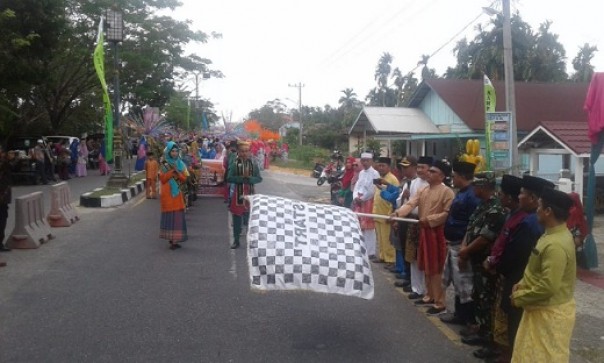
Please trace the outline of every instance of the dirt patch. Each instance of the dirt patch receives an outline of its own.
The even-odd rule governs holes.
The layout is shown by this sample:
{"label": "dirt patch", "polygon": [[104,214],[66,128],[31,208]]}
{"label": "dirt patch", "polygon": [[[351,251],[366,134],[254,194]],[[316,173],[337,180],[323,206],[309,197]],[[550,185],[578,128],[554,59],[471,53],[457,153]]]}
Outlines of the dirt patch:
{"label": "dirt patch", "polygon": [[291,168],[279,167],[280,166],[271,165],[269,169],[270,171],[277,172],[292,174],[297,175],[309,176],[312,172],[308,170]]}

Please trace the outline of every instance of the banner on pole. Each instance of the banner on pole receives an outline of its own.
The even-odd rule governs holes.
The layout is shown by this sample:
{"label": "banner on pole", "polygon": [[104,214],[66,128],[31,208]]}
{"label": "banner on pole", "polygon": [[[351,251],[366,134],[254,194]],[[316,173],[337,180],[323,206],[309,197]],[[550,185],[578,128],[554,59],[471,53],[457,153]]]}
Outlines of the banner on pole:
{"label": "banner on pole", "polygon": [[211,196],[224,197],[226,185],[225,180],[225,172],[222,159],[201,159],[201,168],[195,170],[197,182],[197,194],[200,196]]}
{"label": "banner on pole", "polygon": [[[496,96],[495,89],[492,83],[486,74],[483,76],[484,90],[484,102],[485,114],[495,112],[496,106]],[[486,170],[492,170],[492,162],[491,151],[492,147],[491,140],[491,130],[488,118],[485,118],[485,134],[486,166]]]}
{"label": "banner on pole", "polygon": [[266,195],[254,195],[249,197],[250,207],[250,215],[247,239],[248,243],[248,260],[252,288],[263,290],[294,290],[298,289],[360,297],[364,299],[372,299],[374,294],[374,282],[358,218],[350,209],[328,205],[314,204]]}
{"label": "banner on pole", "polygon": [[101,83],[103,100],[105,111],[105,148],[106,152],[104,156],[107,162],[111,163],[113,159],[113,124],[112,107],[108,92],[107,84],[105,79],[104,60],[104,35],[103,30],[104,18],[101,16],[98,29],[97,42],[93,55],[93,60],[95,69]]}
{"label": "banner on pole", "polygon": [[488,157],[490,160],[490,170],[494,171],[501,170],[510,170],[512,166],[511,164],[510,129],[510,124],[512,120],[512,116],[510,112],[488,112],[486,115],[486,127],[488,131],[489,138],[487,140],[487,144],[490,145]]}

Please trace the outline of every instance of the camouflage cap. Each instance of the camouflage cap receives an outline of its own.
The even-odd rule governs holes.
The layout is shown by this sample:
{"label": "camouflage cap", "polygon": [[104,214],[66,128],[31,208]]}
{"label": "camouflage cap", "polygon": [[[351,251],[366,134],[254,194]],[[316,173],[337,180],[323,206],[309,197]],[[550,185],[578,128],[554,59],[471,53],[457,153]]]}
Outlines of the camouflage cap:
{"label": "camouflage cap", "polygon": [[496,182],[496,176],[494,172],[485,172],[475,173],[473,181],[473,185],[478,187],[483,186],[495,186]]}

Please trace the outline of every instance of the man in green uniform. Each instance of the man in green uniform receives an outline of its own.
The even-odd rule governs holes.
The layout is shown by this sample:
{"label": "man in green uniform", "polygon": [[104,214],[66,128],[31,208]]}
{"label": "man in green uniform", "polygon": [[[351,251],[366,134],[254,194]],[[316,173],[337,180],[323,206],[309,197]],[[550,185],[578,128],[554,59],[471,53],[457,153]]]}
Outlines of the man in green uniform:
{"label": "man in green uniform", "polygon": [[467,264],[471,265],[473,273],[473,281],[472,298],[475,302],[475,317],[479,327],[478,334],[463,337],[462,342],[473,345],[487,344],[492,341],[492,329],[491,308],[494,303],[496,295],[496,279],[494,275],[486,271],[481,264],[490,253],[492,245],[498,236],[505,222],[505,211],[495,193],[495,176],[493,172],[476,173],[473,183],[475,194],[481,201],[470,218],[467,230],[459,254],[459,264],[460,270],[468,269]]}

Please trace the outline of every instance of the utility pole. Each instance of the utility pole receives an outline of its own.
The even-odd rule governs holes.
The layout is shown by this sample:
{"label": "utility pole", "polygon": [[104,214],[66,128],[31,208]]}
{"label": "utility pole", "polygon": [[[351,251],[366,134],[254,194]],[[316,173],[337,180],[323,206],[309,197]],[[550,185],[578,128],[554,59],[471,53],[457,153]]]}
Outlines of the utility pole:
{"label": "utility pole", "polygon": [[302,111],[302,89],[305,85],[300,82],[297,84],[289,84],[289,87],[294,87],[298,88],[299,98],[298,96],[299,116],[299,145],[301,146],[303,142],[303,132]]}
{"label": "utility pole", "polygon": [[506,104],[506,110],[511,113],[511,118],[509,127],[510,133],[510,149],[511,175],[519,175],[519,159],[518,154],[517,127],[514,77],[512,45],[511,23],[510,6],[510,0],[502,0],[503,10],[503,31],[504,65],[505,88]]}
{"label": "utility pole", "polygon": [[[199,89],[200,81],[206,79],[210,79],[210,74],[209,72],[199,71],[194,71],[192,72],[195,78],[195,112],[196,118],[197,120],[201,120],[203,111],[199,104]],[[202,76],[202,79],[200,80],[200,76]],[[201,125],[201,128],[203,128],[203,125]],[[201,115],[200,112],[200,108],[201,110]],[[194,126],[193,129],[195,128]]]}

